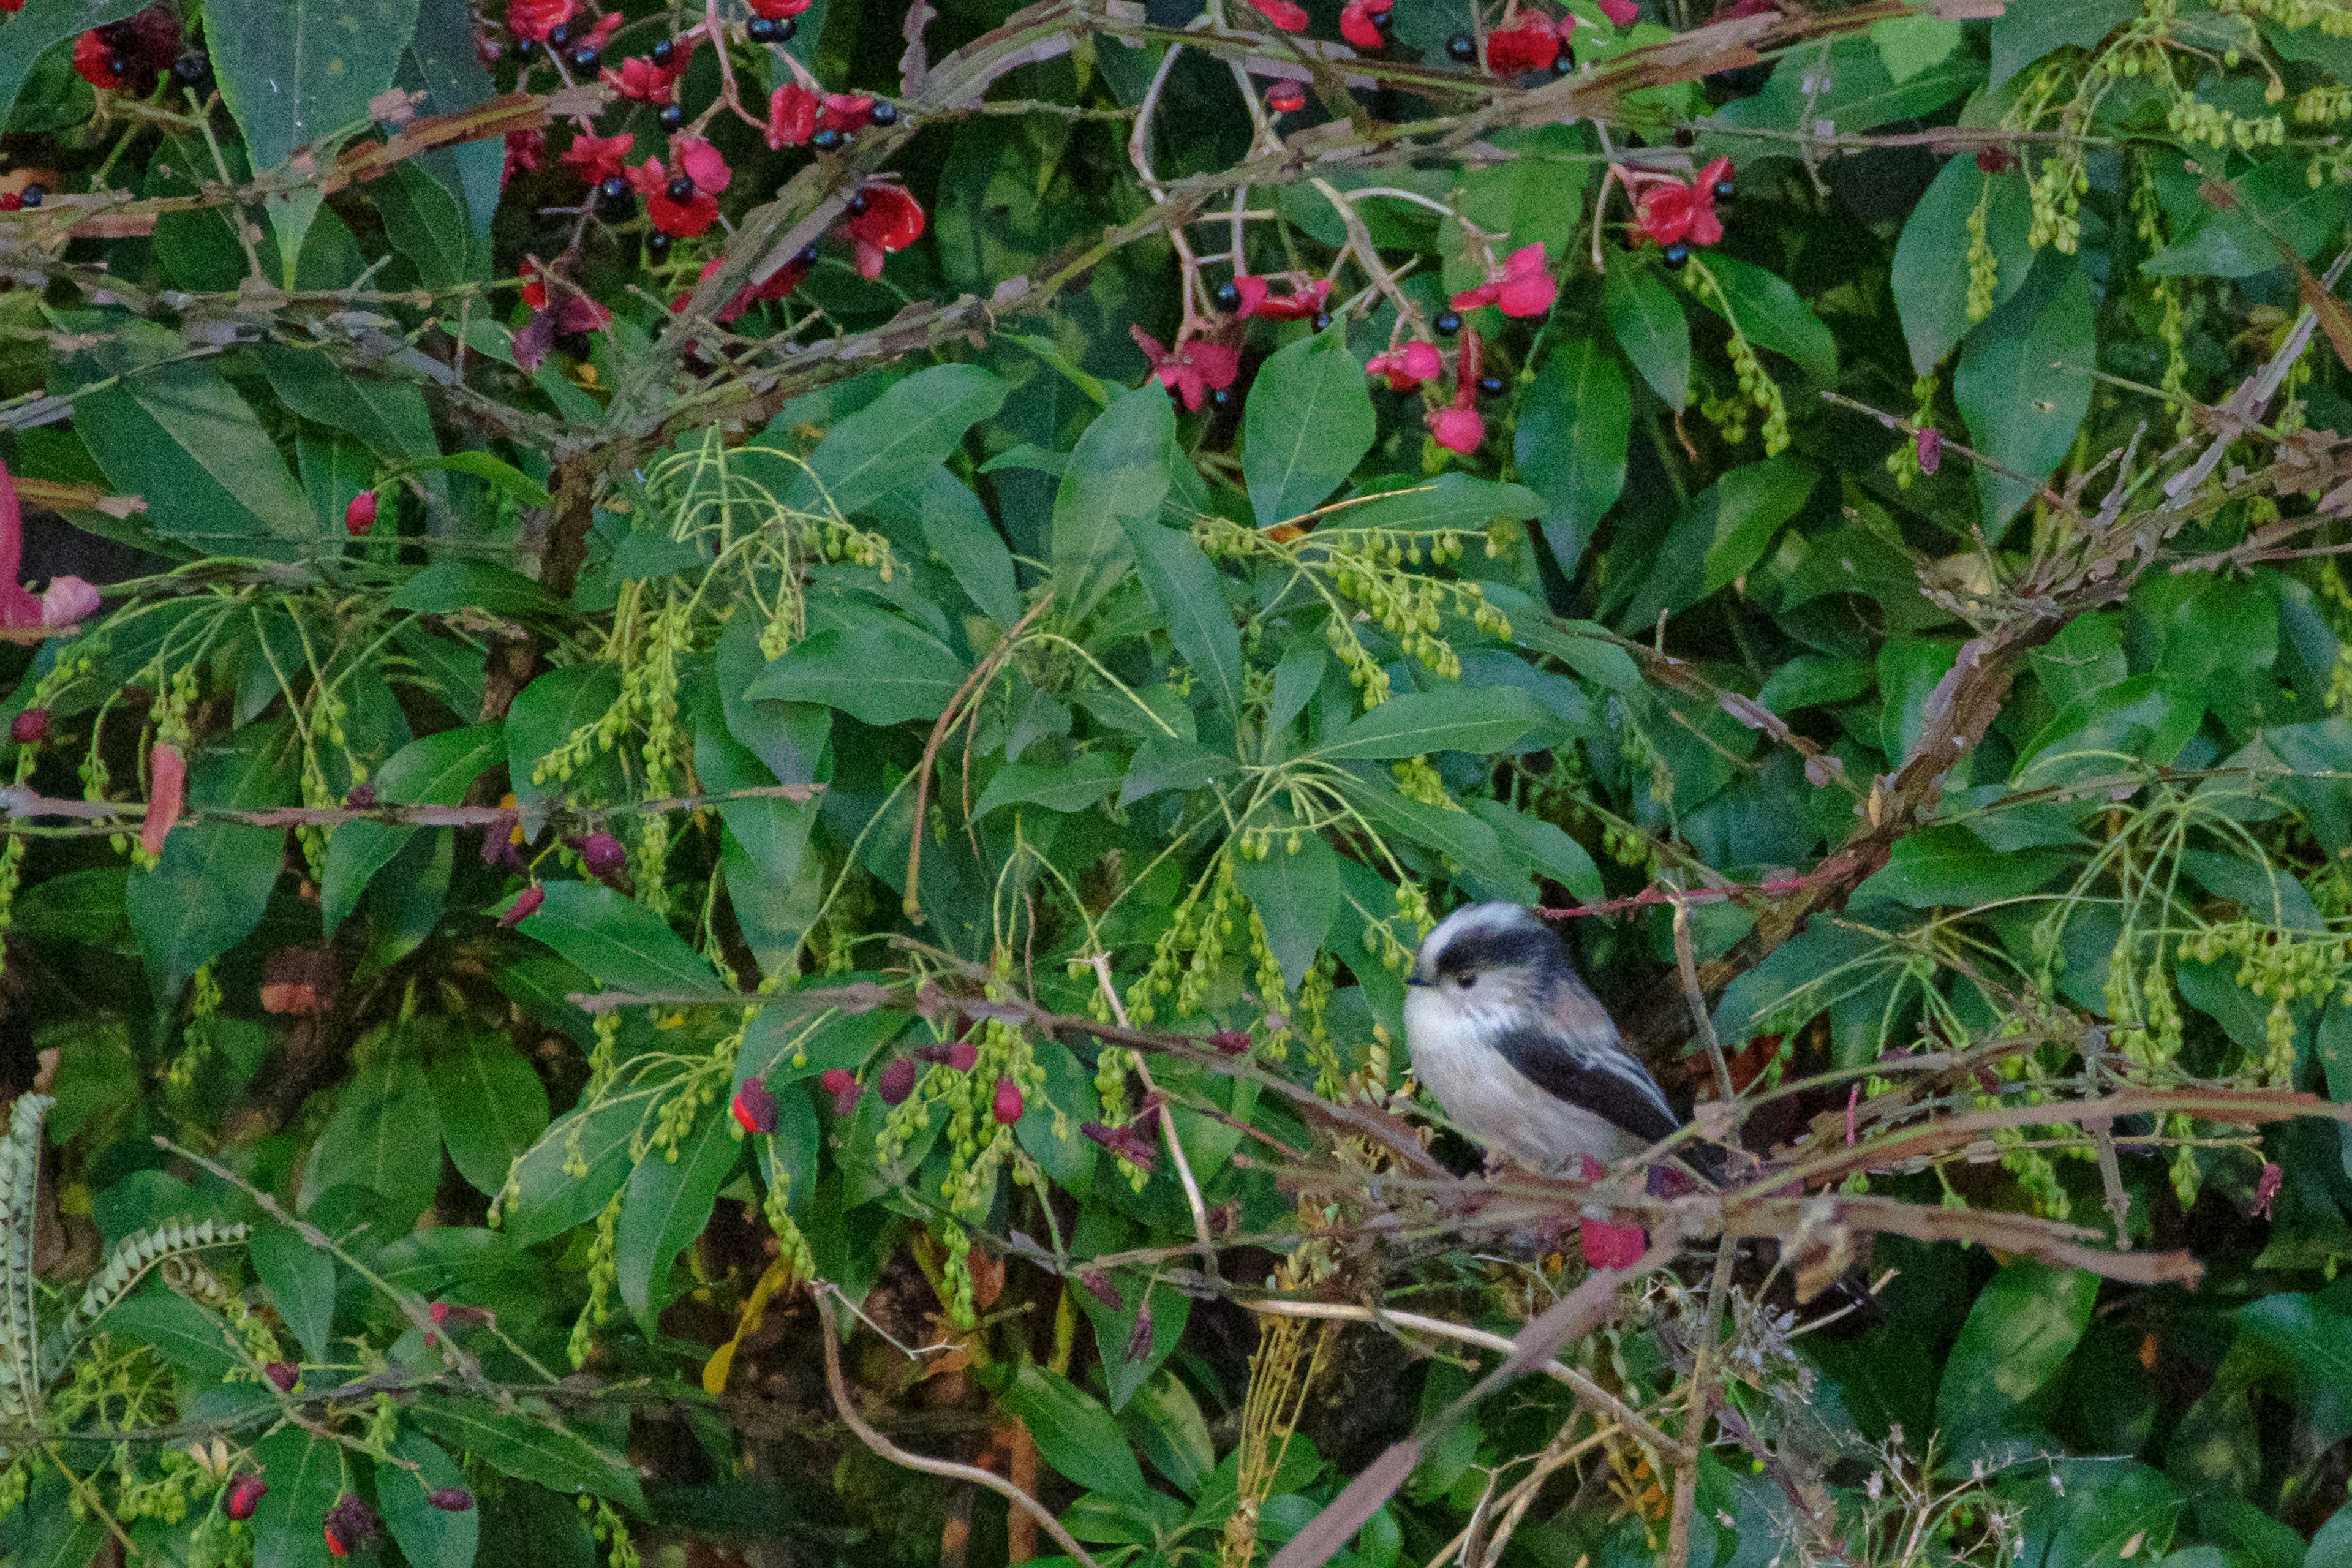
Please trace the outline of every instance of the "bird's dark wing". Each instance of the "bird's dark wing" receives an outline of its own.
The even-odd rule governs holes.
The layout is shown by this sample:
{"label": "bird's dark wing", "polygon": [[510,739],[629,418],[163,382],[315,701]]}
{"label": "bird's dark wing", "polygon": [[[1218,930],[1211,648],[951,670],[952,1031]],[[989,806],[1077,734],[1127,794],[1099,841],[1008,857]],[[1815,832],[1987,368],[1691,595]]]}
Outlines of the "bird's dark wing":
{"label": "bird's dark wing", "polygon": [[1501,1054],[1516,1069],[1547,1092],[1604,1119],[1645,1143],[1654,1143],[1672,1134],[1681,1125],[1656,1083],[1644,1068],[1617,1045],[1613,1026],[1603,1042],[1572,1044],[1555,1032],[1521,1027],[1505,1032],[1496,1044]]}

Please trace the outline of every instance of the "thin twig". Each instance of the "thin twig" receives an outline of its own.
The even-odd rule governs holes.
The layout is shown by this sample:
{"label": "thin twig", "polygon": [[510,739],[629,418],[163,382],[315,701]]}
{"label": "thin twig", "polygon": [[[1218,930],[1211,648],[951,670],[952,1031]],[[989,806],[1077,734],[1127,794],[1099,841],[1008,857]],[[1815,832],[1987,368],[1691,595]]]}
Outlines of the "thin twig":
{"label": "thin twig", "polygon": [[1054,600],[1054,592],[1049,589],[1014,625],[962,682],[934,725],[919,766],[903,900],[904,911],[910,921],[919,925],[924,918],[919,905],[919,879],[929,791],[936,756],[964,701],[976,690],[982,690],[1016,648],[1022,634]]}
{"label": "thin twig", "polygon": [[[1217,1273],[1217,1258],[1204,1200],[1178,1133],[1171,1103],[1159,1090],[1143,1059],[1138,1055],[1134,1064],[1148,1093],[1157,1101],[1162,1131],[1192,1217],[1203,1268],[1213,1279]],[[1097,953],[1090,960],[1100,988],[1121,1028],[1132,1026],[1110,978],[1108,955]]]}
{"label": "thin twig", "polygon": [[822,1337],[827,1384],[843,1423],[873,1452],[888,1461],[929,1474],[986,1487],[1031,1514],[1066,1552],[1084,1568],[1100,1567],[1045,1505],[1012,1482],[979,1467],[915,1454],[899,1447],[865,1420],[848,1388],[842,1370],[837,1324],[829,1303],[835,1289],[827,1281],[813,1281],[814,1295],[823,1324]]}

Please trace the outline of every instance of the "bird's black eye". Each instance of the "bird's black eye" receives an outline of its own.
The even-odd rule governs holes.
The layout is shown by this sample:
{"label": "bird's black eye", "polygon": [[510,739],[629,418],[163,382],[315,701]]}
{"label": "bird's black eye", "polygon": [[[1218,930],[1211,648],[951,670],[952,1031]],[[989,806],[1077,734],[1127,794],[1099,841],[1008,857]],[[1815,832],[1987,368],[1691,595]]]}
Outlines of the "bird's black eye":
{"label": "bird's black eye", "polygon": [[1465,990],[1471,988],[1475,983],[1477,977],[1475,971],[1464,970],[1456,973],[1455,979],[1457,985]]}

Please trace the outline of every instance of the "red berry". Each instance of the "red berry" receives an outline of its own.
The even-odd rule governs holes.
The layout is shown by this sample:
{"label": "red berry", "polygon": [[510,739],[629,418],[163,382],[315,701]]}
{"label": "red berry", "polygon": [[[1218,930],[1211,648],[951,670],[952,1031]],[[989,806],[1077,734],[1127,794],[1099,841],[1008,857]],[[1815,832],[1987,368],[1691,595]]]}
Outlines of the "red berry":
{"label": "red berry", "polygon": [[1305,106],[1306,95],[1302,85],[1295,80],[1281,79],[1271,83],[1266,89],[1265,97],[1267,108],[1276,114],[1292,113]]}
{"label": "red berry", "polygon": [[426,1500],[433,1508],[446,1512],[464,1512],[471,1510],[475,1504],[474,1496],[462,1487],[446,1487],[434,1489],[427,1493]]}
{"label": "red berry", "polygon": [[912,1092],[917,1080],[917,1067],[911,1058],[901,1057],[893,1059],[879,1074],[877,1082],[877,1089],[885,1104],[894,1107],[905,1101]]}
{"label": "red berry", "polygon": [[777,1107],[773,1097],[760,1079],[749,1079],[735,1095],[730,1109],[735,1121],[748,1133],[772,1133],[777,1126]]}
{"label": "red berry", "polygon": [[1025,1110],[1024,1097],[1018,1085],[1010,1078],[1001,1078],[996,1083],[992,1102],[992,1115],[1000,1125],[1012,1125],[1020,1120]]}
{"label": "red berry", "polygon": [[820,1077],[820,1086],[833,1097],[837,1117],[845,1118],[853,1114],[862,1095],[862,1087],[853,1073],[846,1069],[837,1068],[825,1070]]}
{"label": "red berry", "polygon": [[506,913],[499,917],[498,923],[501,929],[512,929],[523,920],[536,912],[543,901],[545,890],[537,884],[522,889]]}
{"label": "red berry", "polygon": [[371,489],[359,492],[347,505],[344,521],[348,534],[353,537],[364,536],[372,528],[377,517],[378,499],[375,490]]}
{"label": "red berry", "polygon": [[619,873],[625,864],[626,857],[624,847],[613,835],[600,831],[587,836],[581,845],[580,851],[583,867],[591,875],[602,879],[610,878]]}
{"label": "red berry", "polygon": [[241,1473],[232,1478],[227,1487],[224,1502],[224,1511],[230,1520],[239,1521],[250,1520],[269,1488],[259,1475]]}
{"label": "red berry", "polygon": [[1225,1029],[1214,1032],[1210,1037],[1210,1044],[1223,1055],[1237,1055],[1246,1051],[1250,1045],[1250,1036],[1246,1030]]}
{"label": "red berry", "polygon": [[281,1361],[268,1363],[264,1368],[264,1372],[269,1382],[282,1392],[290,1392],[299,1381],[299,1370],[291,1363]]}
{"label": "red berry", "polygon": [[977,1046],[968,1040],[960,1040],[953,1043],[948,1054],[948,1065],[956,1072],[969,1072],[977,1065]]}
{"label": "red berry", "polygon": [[19,711],[11,721],[10,738],[20,744],[40,744],[47,737],[49,715],[48,710],[41,708],[28,708]]}

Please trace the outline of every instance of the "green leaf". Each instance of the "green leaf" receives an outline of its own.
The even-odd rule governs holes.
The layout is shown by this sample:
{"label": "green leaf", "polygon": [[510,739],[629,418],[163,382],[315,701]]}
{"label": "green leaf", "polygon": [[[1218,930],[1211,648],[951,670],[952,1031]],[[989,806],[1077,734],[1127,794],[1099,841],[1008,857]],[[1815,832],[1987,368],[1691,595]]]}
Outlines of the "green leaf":
{"label": "green leaf", "polygon": [[452,614],[474,609],[500,616],[554,614],[562,608],[555,600],[536,583],[509,568],[484,562],[445,560],[423,568],[394,590],[384,602],[390,608],[425,614]]}
{"label": "green leaf", "polygon": [[514,1162],[535,1143],[548,1125],[550,1110],[545,1087],[529,1061],[501,1035],[468,1032],[439,1054],[427,1075],[450,1155],[460,1174],[479,1191],[494,1195],[502,1188]]}
{"label": "green leaf", "polygon": [[1157,735],[1143,742],[1128,764],[1119,797],[1121,806],[1166,789],[1192,791],[1237,771],[1240,765],[1234,757],[1213,751],[1189,741]]}
{"label": "green leaf", "polygon": [[393,248],[414,266],[420,279],[430,289],[444,289],[478,279],[486,269],[477,258],[487,254],[474,245],[467,208],[461,192],[442,184],[416,162],[404,161],[365,187],[382,219]]}
{"label": "green leaf", "polygon": [[160,363],[183,350],[176,335],[120,315],[93,313],[82,319],[115,340],[63,360],[58,370],[76,384],[120,375],[120,383],[75,397],[74,428],[116,493],[142,496],[148,502],[148,521],[157,534],[205,550],[284,557],[295,542],[311,538],[316,527],[310,503],[255,413],[212,363],[197,360]]}
{"label": "green leaf", "polygon": [[392,87],[395,68],[416,26],[418,0],[244,0],[206,12],[205,39],[224,99],[242,131],[257,173],[279,169],[298,150],[311,149],[324,161],[333,149],[328,138],[365,124],[370,100]]}
{"label": "green leaf", "polygon": [[1147,594],[1195,678],[1231,724],[1239,727],[1244,698],[1244,670],[1240,641],[1220,575],[1187,530],[1165,527],[1157,519],[1120,518]]}
{"label": "green leaf", "polygon": [[[502,1209],[505,1232],[516,1247],[536,1246],[597,1215],[631,1171],[630,1149],[646,1110],[644,1096],[627,1096],[586,1110],[574,1110],[552,1123],[513,1170],[514,1189]],[[584,1174],[575,1176],[568,1166],[575,1152]]]}
{"label": "green leaf", "polygon": [[1175,426],[1170,399],[1154,383],[1119,395],[1082,433],[1056,492],[1051,534],[1051,576],[1057,616],[1080,621],[1109,589],[1130,557],[1124,520],[1156,521],[1170,489],[1175,452]]}
{"label": "green leaf", "polygon": [[2135,763],[2169,764],[2193,735],[2203,714],[2204,703],[2183,693],[2161,673],[2132,677],[2070,703],[2026,745],[2013,777],[2027,787],[2045,787],[2078,778],[2110,773]]}
{"label": "green leaf", "polygon": [[1549,717],[1542,706],[1525,691],[1505,687],[1399,694],[1352,721],[1309,754],[1323,759],[1398,759],[1433,752],[1454,750],[1482,753],[1501,751]]}
{"label": "green leaf", "polygon": [[570,780],[531,781],[537,764],[561,748],[580,727],[598,721],[610,709],[620,694],[620,671],[616,665],[600,658],[549,670],[533,680],[512,701],[506,722],[509,786],[525,810],[544,806],[568,791],[593,792],[618,776],[609,754],[600,752]]}
{"label": "green leaf", "polygon": [[[835,424],[808,458],[808,468],[787,486],[776,486],[789,506],[803,510],[820,510],[826,498],[845,515],[853,514],[935,467],[959,448],[969,427],[996,414],[1010,388],[990,371],[971,364],[943,364],[916,372],[893,384],[870,405]],[[769,442],[781,447],[789,442],[771,426]]]}
{"label": "green leaf", "polygon": [[144,0],[31,0],[7,21],[5,46],[0,46],[0,126],[6,126],[14,114],[17,100],[37,65],[52,49],[84,31],[128,18],[144,8]]}
{"label": "green leaf", "polygon": [[1160,1475],[1189,1497],[1196,1495],[1217,1462],[1209,1427],[1192,1394],[1172,1373],[1162,1372],[1137,1389],[1121,1412],[1121,1426],[1136,1447]]}
{"label": "green leaf", "polygon": [[1000,769],[984,788],[971,813],[975,820],[1002,806],[1023,804],[1039,805],[1050,811],[1067,813],[1089,809],[1117,789],[1125,774],[1118,761],[1104,752],[1085,752],[1068,763],[1045,768],[1012,763]]}
{"label": "green leaf", "polygon": [[322,1521],[345,1489],[345,1465],[342,1447],[332,1439],[290,1425],[283,1426],[256,1446],[253,1456],[256,1468],[266,1478],[268,1488],[252,1519],[255,1568],[328,1568],[334,1561],[325,1548]]}
{"label": "green leaf", "polygon": [[642,1515],[646,1507],[637,1471],[624,1455],[610,1452],[566,1426],[536,1401],[521,1400],[511,1412],[503,1412],[485,1400],[421,1394],[408,1411],[408,1419],[450,1448],[467,1452],[502,1473],[567,1494],[601,1496],[616,1500]]}
{"label": "green leaf", "polygon": [[1659,552],[1657,568],[1633,583],[1631,603],[1614,616],[1620,626],[1648,631],[1661,611],[1678,612],[1702,601],[1756,566],[1781,529],[1804,506],[1818,479],[1814,469],[1787,454],[1731,469],[1687,503]]}
{"label": "green leaf", "polygon": [[[1837,346],[1832,333],[1787,282],[1775,274],[1727,255],[1711,253],[1706,264],[1720,285],[1732,318],[1754,344],[1790,358],[1811,380],[1824,386],[1835,386],[1838,371]],[[1717,308],[1712,291],[1701,291],[1697,297],[1711,309]]]}
{"label": "green leaf", "polygon": [[543,884],[544,900],[538,911],[525,919],[518,929],[544,943],[604,985],[637,992],[684,992],[724,995],[709,965],[677,936],[659,915],[601,884],[563,881]]}
{"label": "green leaf", "polygon": [[73,1486],[62,1476],[52,1473],[31,1484],[28,1498],[0,1522],[0,1552],[12,1568],[88,1568],[109,1539],[105,1526],[96,1516],[76,1517],[72,1505]]}
{"label": "green leaf", "polygon": [[1968,423],[1971,443],[2022,480],[1980,468],[1975,475],[1985,531],[1994,540],[2064,458],[2089,407],[2096,356],[2095,308],[2081,268],[2053,254],[2039,260],[2027,287],[1987,320],[1964,346],[1953,384],[1955,399]]}
{"label": "green leaf", "polygon": [[[1140,1270],[1120,1269],[1111,1275],[1111,1282],[1122,1294],[1123,1307],[1115,1310],[1083,1288],[1074,1296],[1091,1321],[1110,1412],[1115,1415],[1124,1410],[1144,1383],[1160,1369],[1180,1342],[1189,1318],[1190,1298]],[[1148,1325],[1141,1319],[1146,1310],[1151,1314]]]}
{"label": "green leaf", "polygon": [[1955,1441],[2000,1434],[2010,1427],[2021,1405],[2046,1385],[2082,1338],[2098,1293],[2098,1277],[2083,1270],[2063,1270],[2021,1259],[2000,1270],[1979,1293],[1946,1362],[1937,1396],[1937,1417],[1939,1429]]}
{"label": "green leaf", "polygon": [[1675,294],[1657,279],[1650,267],[1619,256],[1611,259],[1603,279],[1602,307],[1620,348],[1658,396],[1677,413],[1686,406],[1689,395],[1691,349],[1688,320]]}
{"label": "green leaf", "polygon": [[409,470],[446,470],[466,473],[530,506],[543,507],[552,504],[553,498],[538,482],[489,452],[470,450],[430,456],[404,466]]}
{"label": "green leaf", "polygon": [[1276,353],[1259,370],[1244,409],[1243,471],[1258,526],[1268,527],[1318,507],[1350,474],[1372,446],[1378,426],[1363,367],[1349,351],[1342,332],[1328,331],[1299,339]]}
{"label": "green leaf", "polygon": [[[420,111],[432,115],[455,113],[488,100],[496,89],[476,53],[475,19],[467,0],[421,0],[416,26],[397,79],[400,86],[425,93]],[[488,255],[492,221],[500,198],[504,148],[498,141],[487,139],[465,143],[445,153],[424,153],[418,165],[463,197],[476,247]],[[803,29],[820,25],[803,16]]]}
{"label": "green leaf", "polygon": [[753,699],[825,704],[877,727],[914,720],[933,720],[945,711],[967,676],[961,661],[939,640],[894,616],[877,613],[847,628],[821,631],[795,645],[753,679],[745,695]]}
{"label": "green leaf", "polygon": [[253,1231],[247,1246],[257,1276],[282,1320],[313,1365],[328,1363],[336,1294],[336,1275],[332,1258],[310,1246],[290,1226],[268,1224]]}
{"label": "green leaf", "polygon": [[1329,936],[1343,904],[1339,857],[1318,833],[1297,828],[1286,835],[1277,832],[1265,858],[1238,858],[1234,864],[1234,881],[1256,909],[1266,931],[1268,943],[1288,985],[1297,988],[1305,972]]}
{"label": "green leaf", "polygon": [[[458,804],[476,778],[506,761],[506,730],[501,724],[482,724],[444,731],[408,742],[385,763],[375,780],[380,799],[395,805]],[[419,829],[406,825],[362,821],[340,825],[330,840],[320,888],[320,919],[324,932],[331,937],[355,906],[372,879],[392,861]]]}
{"label": "green leaf", "polygon": [[618,1293],[649,1337],[656,1332],[658,1313],[670,1299],[667,1286],[672,1262],[708,1224],[719,1191],[735,1169],[742,1148],[727,1110],[707,1106],[695,1125],[681,1136],[674,1154],[654,1153],[638,1163],[626,1185],[615,1237],[614,1258]]}
{"label": "green leaf", "polygon": [[241,1364],[227,1340],[228,1330],[221,1319],[199,1305],[156,1284],[110,1309],[92,1325],[92,1332],[121,1333],[143,1341],[167,1360],[207,1382],[217,1382]]}
{"label": "green leaf", "polygon": [[1963,28],[1958,21],[1925,14],[1890,18],[1873,25],[1868,33],[1891,79],[1900,85],[1948,58],[1961,41]]}
{"label": "green leaf", "polygon": [[1980,905],[2019,898],[2036,890],[2076,858],[2060,848],[2025,849],[1999,854],[1966,827],[1945,825],[1920,829],[1896,841],[1886,865],[1863,883],[1854,896],[1888,898],[1914,908]]}
{"label": "green leaf", "polygon": [[1005,1384],[995,1391],[996,1403],[1024,1424],[1045,1463],[1074,1484],[1124,1502],[1143,1504],[1151,1495],[1137,1460],[1113,1416],[1097,1400],[1060,1376],[1025,1361],[1007,1372]]}
{"label": "green leaf", "polygon": [[1586,848],[1553,824],[1512,809],[1502,802],[1489,799],[1474,799],[1465,803],[1469,810],[1494,829],[1506,853],[1532,870],[1560,884],[1581,902],[1599,902],[1606,894],[1601,877]]}
{"label": "green leaf", "polygon": [[395,1463],[379,1463],[374,1469],[377,1507],[410,1568],[470,1568],[476,1560],[480,1525],[479,1508],[447,1512],[428,1502],[428,1494],[440,1489],[465,1487],[463,1469],[437,1444],[404,1426],[394,1436],[389,1453]]}
{"label": "green leaf", "polygon": [[302,1184],[301,1203],[305,1209],[329,1188],[349,1184],[379,1194],[404,1226],[430,1205],[440,1173],[440,1126],[434,1099],[421,1066],[410,1051],[380,1043],[374,1053],[339,1091],[335,1110],[312,1150]]}
{"label": "green leaf", "polygon": [[1969,220],[1981,202],[1985,208],[1985,238],[1996,266],[1992,304],[1996,309],[2017,292],[2031,274],[2035,254],[2030,247],[2031,206],[2026,180],[2018,173],[1990,174],[1979,171],[1973,154],[1949,158],[1906,218],[1894,257],[1891,285],[1916,374],[1933,370],[1978,324],[1966,314],[1970,270],[1965,260],[1969,246]]}
{"label": "green leaf", "polygon": [[1989,88],[1997,89],[2024,67],[2064,47],[2089,47],[2137,13],[2137,0],[2015,0],[1993,24],[1990,36],[1991,63]]}
{"label": "green leaf", "polygon": [[[306,419],[354,437],[383,462],[402,463],[432,457],[437,449],[437,439],[423,392],[411,383],[378,374],[355,374],[331,360],[325,351],[268,339],[254,346],[273,390],[286,405]],[[333,521],[341,526],[340,508]]]}
{"label": "green leaf", "polygon": [[[1013,1130],[1022,1149],[1036,1161],[1055,1185],[1083,1201],[1092,1190],[1098,1148],[1079,1131],[1083,1122],[1099,1117],[1100,1107],[1091,1071],[1059,1040],[1039,1039],[1035,1057],[1045,1075],[1045,1093],[1027,1096],[1024,1115]],[[1058,1110],[1064,1121],[1057,1134],[1055,1112]]]}
{"label": "green leaf", "polygon": [[1541,497],[1544,536],[1561,572],[1572,577],[1602,518],[1624,489],[1633,405],[1622,370],[1591,339],[1585,337],[1556,348],[1521,401],[1514,439],[1515,459],[1520,478]]}
{"label": "green leaf", "polygon": [[1539,515],[1545,509],[1543,499],[1524,485],[1500,483],[1452,470],[1424,483],[1350,501],[1343,510],[1332,513],[1325,527],[1377,528],[1423,531],[1444,528],[1481,531],[1496,521],[1521,521]]}
{"label": "green leaf", "polygon": [[180,826],[169,835],[156,869],[132,877],[128,905],[131,923],[148,969],[151,986],[159,1002],[175,1001],[193,973],[238,944],[260,923],[284,860],[284,831],[220,823]]}
{"label": "green leaf", "polygon": [[1000,626],[1009,628],[1020,619],[1022,603],[1013,559],[977,496],[943,467],[928,474],[919,510],[925,545],[943,561],[967,595]]}

